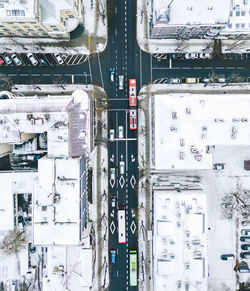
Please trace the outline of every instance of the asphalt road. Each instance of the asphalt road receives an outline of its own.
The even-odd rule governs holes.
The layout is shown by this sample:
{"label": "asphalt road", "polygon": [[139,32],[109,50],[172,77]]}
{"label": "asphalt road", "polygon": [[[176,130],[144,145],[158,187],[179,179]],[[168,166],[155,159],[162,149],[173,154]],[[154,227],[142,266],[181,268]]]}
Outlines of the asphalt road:
{"label": "asphalt road", "polygon": [[[21,84],[46,84],[55,83],[60,84],[73,82],[87,84],[92,83],[104,87],[109,99],[109,108],[108,115],[109,129],[115,129],[115,142],[108,142],[109,168],[116,168],[115,183],[109,186],[109,225],[111,226],[109,234],[109,250],[116,250],[116,264],[110,264],[110,281],[109,290],[114,291],[137,290],[137,287],[129,286],[129,250],[138,250],[137,221],[137,185],[138,181],[137,160],[137,132],[129,130],[128,78],[137,78],[137,93],[144,84],[152,83],[156,80],[174,77],[208,77],[212,72],[216,74],[223,74],[227,77],[233,74],[250,77],[250,60],[237,59],[225,60],[218,58],[211,60],[173,60],[170,65],[170,60],[159,60],[151,55],[141,51],[136,42],[136,0],[113,1],[113,9],[108,21],[108,42],[106,50],[100,54],[92,54],[87,62],[82,63],[83,58],[72,59],[67,55],[66,60],[70,65],[54,65],[52,57],[47,57],[52,66],[4,66],[0,68],[0,75],[10,77],[16,85]],[[117,209],[121,206],[125,206],[126,212],[126,244],[118,244],[117,221]],[[125,75],[124,90],[118,90],[118,75]],[[110,198],[113,194],[118,199],[113,215]],[[110,68],[115,68],[116,76],[115,82],[110,82]],[[123,126],[124,132],[124,138],[118,139],[118,126]],[[125,162],[125,172],[121,175],[119,166],[121,159]],[[19,55],[27,65],[27,62],[25,55]],[[132,210],[136,212],[132,217]]]}

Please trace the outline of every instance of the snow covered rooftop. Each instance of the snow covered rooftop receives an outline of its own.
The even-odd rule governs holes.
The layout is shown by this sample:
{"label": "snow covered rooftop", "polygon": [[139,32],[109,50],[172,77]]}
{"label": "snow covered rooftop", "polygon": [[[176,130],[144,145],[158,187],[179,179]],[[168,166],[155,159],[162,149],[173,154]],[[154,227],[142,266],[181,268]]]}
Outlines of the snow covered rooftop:
{"label": "snow covered rooftop", "polygon": [[34,231],[33,232],[35,245],[75,245],[79,244],[80,238],[80,159],[51,159],[43,157],[45,158],[40,159],[38,165],[38,182],[34,191],[34,202],[33,207],[34,211],[33,222]]}
{"label": "snow covered rooftop", "polygon": [[162,21],[166,21],[167,25],[176,24],[191,24],[189,25],[204,24],[227,23],[229,18],[230,6],[231,0],[206,0],[202,1],[198,0],[168,0],[163,2],[162,0],[153,0],[153,7],[152,7],[154,18],[154,22]]}
{"label": "snow covered rooftop", "polygon": [[36,21],[37,15],[36,11],[37,1],[35,0],[1,0],[0,3],[0,21],[3,22],[25,22]]}
{"label": "snow covered rooftop", "polygon": [[40,0],[40,7],[41,11],[42,23],[50,24],[54,24],[61,23],[61,12],[64,10],[71,10],[75,8],[75,1],[71,0]]}
{"label": "snow covered rooftop", "polygon": [[154,111],[154,118],[152,131],[153,139],[152,157],[154,167],[159,170],[174,169],[211,169],[213,164],[213,159],[212,154],[207,151],[207,146],[212,145],[250,145],[250,120],[248,120],[250,113],[250,96],[246,94],[219,94],[215,95],[201,94],[173,93],[166,95],[155,95],[152,102]]}
{"label": "snow covered rooftop", "polygon": [[207,290],[207,271],[208,273],[207,261],[206,208],[206,197],[204,192],[200,190],[188,190],[177,192],[174,190],[155,190],[153,195],[154,203],[154,234],[153,238],[154,278],[154,290],[162,291],[165,290]]}
{"label": "snow covered rooftop", "polygon": [[33,181],[37,175],[37,173],[31,172],[21,172],[17,173],[0,173],[0,181],[1,189],[3,189],[0,194],[0,231],[7,230],[12,230],[14,227],[14,199],[13,195],[15,194],[28,193],[32,193],[33,189]]}
{"label": "snow covered rooftop", "polygon": [[47,258],[48,262],[47,267],[47,276],[43,278],[43,291],[60,290],[70,290],[87,291],[92,285],[92,249],[85,249],[81,247],[67,247],[51,246],[48,247]]}
{"label": "snow covered rooftop", "polygon": [[0,143],[17,143],[23,140],[22,133],[39,133],[48,132],[48,155],[56,157],[63,156],[73,156],[88,155],[90,148],[90,111],[89,98],[86,92],[82,90],[78,90],[73,92],[72,96],[40,97],[33,96],[27,97],[21,97],[1,100],[0,105]]}

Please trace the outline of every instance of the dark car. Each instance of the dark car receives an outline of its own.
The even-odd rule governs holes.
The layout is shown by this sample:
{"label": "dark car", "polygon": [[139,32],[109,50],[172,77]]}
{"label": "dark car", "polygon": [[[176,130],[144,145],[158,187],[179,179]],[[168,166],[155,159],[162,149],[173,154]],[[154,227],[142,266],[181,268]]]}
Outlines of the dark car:
{"label": "dark car", "polygon": [[179,59],[184,58],[184,55],[180,53],[171,53],[173,54],[169,54],[169,58],[175,59]]}
{"label": "dark car", "polygon": [[221,259],[224,260],[230,260],[235,259],[235,256],[232,254],[223,254],[222,256],[221,254]]}
{"label": "dark car", "polygon": [[242,252],[241,254],[240,252],[240,257],[243,258],[250,258],[250,252]]}
{"label": "dark car", "polygon": [[46,66],[47,64],[47,62],[43,59],[41,57],[40,61],[42,65],[42,66]]}
{"label": "dark car", "polygon": [[36,251],[36,247],[33,246],[32,243],[29,243],[28,246],[30,254],[31,253],[35,253]]}
{"label": "dark car", "polygon": [[240,239],[240,241],[245,242],[250,242],[250,236],[241,236]]}
{"label": "dark car", "polygon": [[116,261],[116,250],[112,250],[110,251],[111,255],[111,263],[115,263]]}
{"label": "dark car", "polygon": [[250,235],[250,229],[242,229],[241,232],[242,235],[246,235],[246,236]]}
{"label": "dark car", "polygon": [[242,250],[248,250],[250,248],[250,244],[242,244],[241,247]]}

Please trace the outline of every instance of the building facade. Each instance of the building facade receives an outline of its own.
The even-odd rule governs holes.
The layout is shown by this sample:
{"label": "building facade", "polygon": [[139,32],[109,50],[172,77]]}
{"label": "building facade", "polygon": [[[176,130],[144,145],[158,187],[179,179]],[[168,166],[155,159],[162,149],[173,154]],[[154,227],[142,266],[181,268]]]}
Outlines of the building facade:
{"label": "building facade", "polygon": [[75,29],[82,20],[81,0],[24,0],[5,0],[0,2],[0,37],[17,37],[40,38],[51,38],[68,39],[70,35],[68,34]]}

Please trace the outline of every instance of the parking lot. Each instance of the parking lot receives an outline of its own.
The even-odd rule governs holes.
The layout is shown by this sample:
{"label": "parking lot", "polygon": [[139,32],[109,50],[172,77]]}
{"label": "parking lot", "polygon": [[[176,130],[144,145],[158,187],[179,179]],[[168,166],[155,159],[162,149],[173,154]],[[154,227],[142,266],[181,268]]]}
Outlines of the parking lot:
{"label": "parking lot", "polygon": [[[29,53],[25,54],[11,54],[5,53],[0,55],[0,66],[60,66],[69,66],[78,65],[87,61],[89,56],[85,55],[81,55],[77,54],[78,55],[59,54],[59,57],[54,56],[57,54],[34,53],[31,55],[33,55],[36,62],[32,62],[30,58],[28,57]],[[61,59],[62,61],[59,60]]]}

